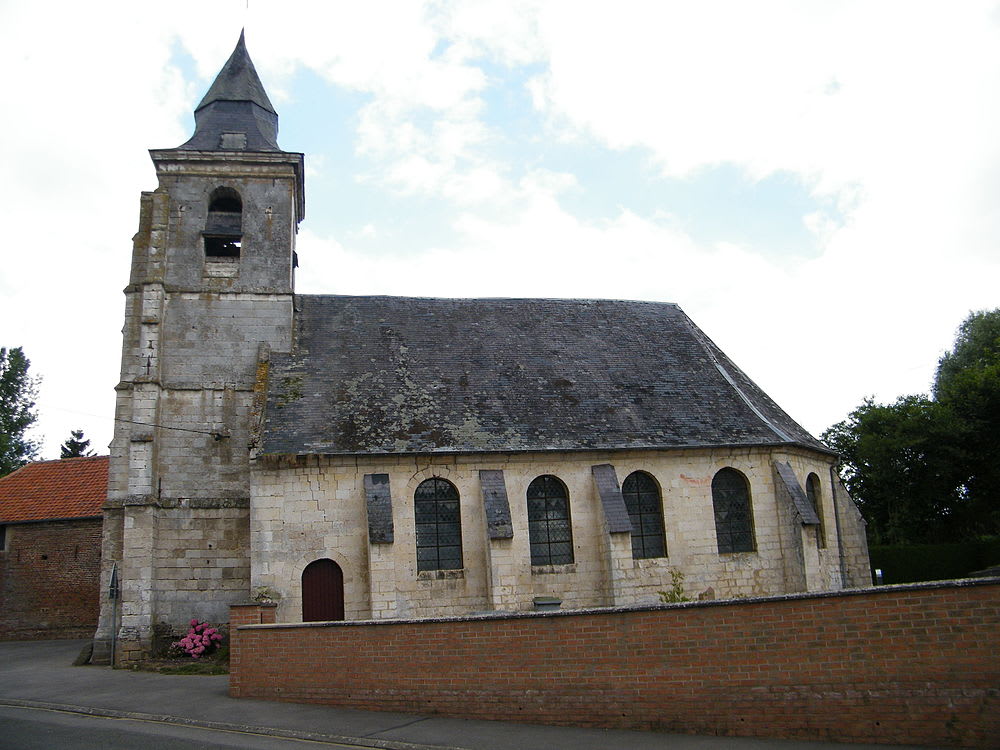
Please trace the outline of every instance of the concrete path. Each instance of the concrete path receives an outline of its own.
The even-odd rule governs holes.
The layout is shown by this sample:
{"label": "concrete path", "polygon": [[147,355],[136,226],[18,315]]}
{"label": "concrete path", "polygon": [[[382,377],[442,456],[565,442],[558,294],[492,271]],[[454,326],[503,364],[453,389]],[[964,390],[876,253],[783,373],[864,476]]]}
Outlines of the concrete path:
{"label": "concrete path", "polygon": [[[229,698],[227,676],[175,676],[91,666],[75,667],[71,664],[86,642],[80,641],[40,641],[32,642],[0,642],[0,705],[56,709],[80,714],[159,721],[179,725],[231,730],[276,737],[287,737],[362,747],[413,750],[450,748],[468,750],[582,750],[614,748],[633,750],[692,750],[696,748],[729,748],[733,750],[831,748],[833,743],[693,736],[661,733],[557,727],[446,718],[388,712],[372,712],[323,706]],[[844,745],[857,750],[886,746]]]}

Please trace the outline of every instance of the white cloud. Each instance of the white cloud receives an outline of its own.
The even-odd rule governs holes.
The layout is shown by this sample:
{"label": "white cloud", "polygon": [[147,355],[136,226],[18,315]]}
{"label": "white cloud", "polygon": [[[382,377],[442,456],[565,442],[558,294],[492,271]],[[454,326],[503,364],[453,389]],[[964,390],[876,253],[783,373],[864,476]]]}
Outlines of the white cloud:
{"label": "white cloud", "polygon": [[[245,21],[251,53],[275,103],[298,99],[295,72],[309,67],[333,85],[365,95],[354,146],[360,168],[338,184],[364,179],[444,216],[454,240],[401,237],[387,229],[393,217],[364,217],[359,236],[321,237],[306,222],[300,235],[300,289],[311,292],[625,297],[676,301],[790,413],[818,432],[872,393],[883,399],[927,388],[936,360],[969,308],[997,307],[1000,153],[1000,42],[994,5],[982,2],[690,3],[471,2],[256,3],[183,1],[163,10],[127,2],[93,6],[62,4],[55,24],[49,6],[19,2],[0,5],[0,55],[10,116],[0,126],[0,204],[8,221],[0,290],[0,346],[23,345],[44,379],[42,428],[52,448],[80,425],[103,447],[110,437],[111,389],[117,380],[122,304],[140,191],[156,187],[145,150],[186,141],[191,109],[229,53]],[[819,256],[792,263],[756,254],[747,242],[705,246],[684,232],[675,206],[642,217],[622,195],[621,209],[608,220],[570,213],[563,201],[590,188],[578,172],[541,170],[511,144],[538,136],[594,149],[637,149],[669,176],[691,178],[711,165],[734,164],[753,179],[780,172],[797,175],[817,196],[832,197],[840,217],[813,211],[800,218],[818,238]],[[538,109],[506,122],[488,118],[487,96],[509,83],[496,77],[497,68],[524,66],[532,81],[508,101],[529,101]],[[328,155],[307,153],[308,175],[343,172]],[[178,50],[193,57],[200,79],[186,81],[171,61]],[[539,114],[547,125],[544,133],[504,132]],[[310,215],[339,209],[309,187]],[[54,407],[107,415],[90,421]],[[385,242],[383,255],[371,255],[373,242]]]}

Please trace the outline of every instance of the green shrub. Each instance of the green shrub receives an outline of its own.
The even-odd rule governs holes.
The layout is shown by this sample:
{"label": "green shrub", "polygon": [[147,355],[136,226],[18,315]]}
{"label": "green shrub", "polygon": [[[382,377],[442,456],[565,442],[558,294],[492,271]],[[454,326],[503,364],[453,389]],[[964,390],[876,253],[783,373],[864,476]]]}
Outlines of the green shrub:
{"label": "green shrub", "polygon": [[884,584],[942,580],[967,577],[971,573],[1000,563],[1000,538],[991,538],[961,543],[908,545],[872,545],[869,549],[870,561],[873,572],[877,568],[882,570]]}
{"label": "green shrub", "polygon": [[663,603],[677,603],[691,601],[685,594],[683,583],[685,576],[680,570],[675,569],[671,569],[670,573],[672,581],[669,591],[659,591],[658,593],[660,598]]}

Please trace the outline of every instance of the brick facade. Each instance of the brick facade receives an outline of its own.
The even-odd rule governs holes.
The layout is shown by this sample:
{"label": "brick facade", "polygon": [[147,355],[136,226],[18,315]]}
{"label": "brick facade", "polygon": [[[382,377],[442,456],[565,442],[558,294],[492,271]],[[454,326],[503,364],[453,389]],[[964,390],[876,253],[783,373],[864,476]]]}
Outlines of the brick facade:
{"label": "brick facade", "polygon": [[102,520],[98,517],[89,519],[32,522],[7,525],[5,531],[6,548],[0,555],[0,639],[26,639],[77,638],[90,637],[97,622],[99,607],[99,580]]}
{"label": "brick facade", "polygon": [[997,747],[1000,738],[1000,579],[876,588],[831,594],[789,596],[661,607],[411,621],[236,626],[238,622],[267,622],[253,606],[233,612],[230,693],[240,697],[328,704],[368,709],[599,727],[655,729],[680,732],[839,741]]}

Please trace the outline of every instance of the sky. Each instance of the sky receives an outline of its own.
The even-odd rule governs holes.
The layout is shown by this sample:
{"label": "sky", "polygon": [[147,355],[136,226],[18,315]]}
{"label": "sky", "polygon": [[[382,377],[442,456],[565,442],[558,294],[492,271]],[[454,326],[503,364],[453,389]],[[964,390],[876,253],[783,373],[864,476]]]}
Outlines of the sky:
{"label": "sky", "polygon": [[0,347],[23,347],[41,381],[37,402],[39,458],[54,458],[74,428],[104,454],[113,432],[114,387],[119,377],[124,299],[141,192],[157,188],[148,149],[180,146],[193,132],[193,111],[246,28],[247,47],[280,118],[279,145],[306,154],[306,217],[298,232],[298,292],[461,297],[611,298],[675,302],[790,415],[817,436],[869,397],[885,402],[929,390],[937,364],[969,311],[1000,307],[1000,4],[994,2],[792,1],[617,2],[557,1],[306,2],[254,0],[176,0],[168,4],[0,1],[0,59],[6,115],[0,119],[0,217],[4,231],[0,279]]}

